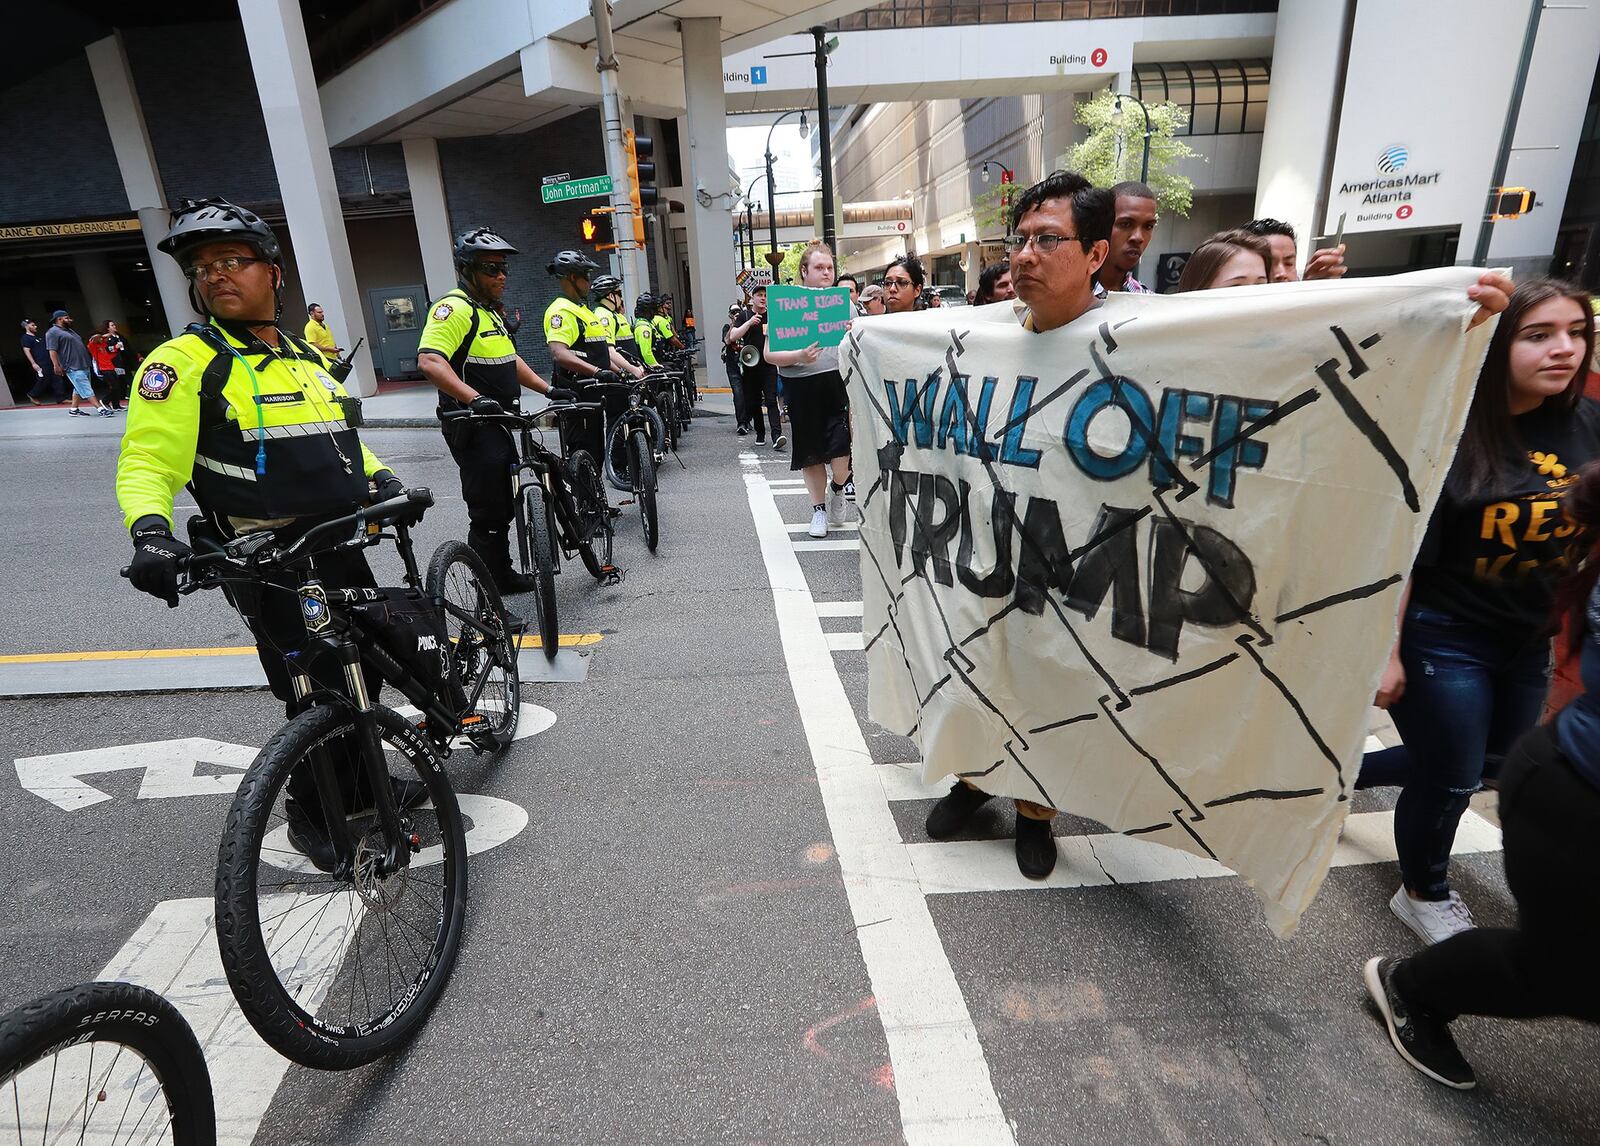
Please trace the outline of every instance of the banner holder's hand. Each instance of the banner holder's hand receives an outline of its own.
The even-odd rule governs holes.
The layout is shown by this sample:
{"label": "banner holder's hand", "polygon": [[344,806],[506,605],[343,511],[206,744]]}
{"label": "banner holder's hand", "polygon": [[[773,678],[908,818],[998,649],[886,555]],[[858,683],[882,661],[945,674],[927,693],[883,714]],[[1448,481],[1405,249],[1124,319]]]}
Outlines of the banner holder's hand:
{"label": "banner holder's hand", "polygon": [[1466,327],[1470,330],[1483,322],[1492,315],[1501,313],[1507,309],[1514,286],[1510,279],[1495,272],[1485,272],[1467,291],[1468,298],[1480,304]]}

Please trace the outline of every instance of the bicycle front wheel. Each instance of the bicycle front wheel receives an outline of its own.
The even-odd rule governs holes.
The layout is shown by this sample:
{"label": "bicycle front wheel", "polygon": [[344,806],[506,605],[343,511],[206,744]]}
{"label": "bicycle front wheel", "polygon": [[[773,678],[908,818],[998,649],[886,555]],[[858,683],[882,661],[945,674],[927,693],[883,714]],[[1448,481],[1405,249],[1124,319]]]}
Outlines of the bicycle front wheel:
{"label": "bicycle front wheel", "polygon": [[0,1090],[10,1092],[0,1107],[0,1139],[7,1142],[160,1143],[175,1146],[213,1146],[216,1140],[213,1092],[202,1050],[188,1025],[172,1005],[150,990],[124,982],[97,982],[58,990],[0,1017]]}
{"label": "bicycle front wheel", "polygon": [[613,550],[614,528],[606,492],[596,462],[586,450],[573,450],[569,464],[573,498],[577,507],[583,544],[579,546],[580,554],[587,569],[596,579],[605,579],[611,568]]}
{"label": "bicycle front wheel", "polygon": [[656,552],[659,539],[659,526],[657,513],[656,476],[651,448],[644,432],[637,429],[630,436],[629,460],[634,496],[640,507],[644,538],[649,552]]}
{"label": "bicycle front wheel", "polygon": [[[218,856],[216,922],[221,959],[231,988],[248,1021],[268,1044],[293,1061],[316,1069],[350,1069],[407,1045],[448,983],[461,940],[467,885],[465,836],[454,792],[430,745],[407,721],[386,707],[373,709],[396,795],[412,780],[426,786],[422,803],[400,815],[411,853],[409,865],[384,877],[376,870],[386,845],[376,812],[345,777],[361,768],[354,713],[342,707],[321,704],[296,716],[273,737],[250,766],[230,808]],[[346,788],[346,815],[330,823],[309,777],[318,753],[327,753]],[[354,871],[336,878],[316,841],[327,841],[330,830],[347,831],[355,854]]]}
{"label": "bicycle front wheel", "polygon": [[464,732],[479,748],[503,749],[515,735],[520,708],[520,687],[517,640],[509,630],[498,591],[479,554],[462,541],[448,541],[435,550],[428,569],[425,591],[443,612],[456,673],[470,710],[460,713]]}

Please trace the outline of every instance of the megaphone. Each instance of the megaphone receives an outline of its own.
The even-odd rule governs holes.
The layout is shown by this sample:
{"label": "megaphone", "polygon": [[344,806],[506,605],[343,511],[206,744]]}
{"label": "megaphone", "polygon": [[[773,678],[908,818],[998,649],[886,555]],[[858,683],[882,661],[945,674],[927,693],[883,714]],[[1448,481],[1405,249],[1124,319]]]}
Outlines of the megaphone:
{"label": "megaphone", "polygon": [[754,345],[746,345],[741,348],[739,355],[740,366],[747,369],[754,368],[760,362],[761,354],[760,350]]}

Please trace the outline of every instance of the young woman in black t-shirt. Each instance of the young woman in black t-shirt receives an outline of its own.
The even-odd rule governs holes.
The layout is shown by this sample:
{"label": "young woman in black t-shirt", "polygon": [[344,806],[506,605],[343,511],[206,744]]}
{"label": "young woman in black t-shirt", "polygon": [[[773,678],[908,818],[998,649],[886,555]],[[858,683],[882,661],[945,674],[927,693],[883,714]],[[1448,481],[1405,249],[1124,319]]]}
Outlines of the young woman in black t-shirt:
{"label": "young woman in black t-shirt", "polygon": [[1538,718],[1549,679],[1548,624],[1554,585],[1572,562],[1577,528],[1563,513],[1562,498],[1584,464],[1600,457],[1600,406],[1582,394],[1595,335],[1588,294],[1566,283],[1536,278],[1517,287],[1490,345],[1458,451],[1402,599],[1400,634],[1375,702],[1389,708],[1404,746],[1366,755],[1358,787],[1402,785],[1395,813],[1395,836],[1403,883],[1389,903],[1395,914],[1429,944],[1474,926],[1470,914],[1448,882],[1448,863],[1459,819],[1484,778],[1486,757],[1498,760]]}

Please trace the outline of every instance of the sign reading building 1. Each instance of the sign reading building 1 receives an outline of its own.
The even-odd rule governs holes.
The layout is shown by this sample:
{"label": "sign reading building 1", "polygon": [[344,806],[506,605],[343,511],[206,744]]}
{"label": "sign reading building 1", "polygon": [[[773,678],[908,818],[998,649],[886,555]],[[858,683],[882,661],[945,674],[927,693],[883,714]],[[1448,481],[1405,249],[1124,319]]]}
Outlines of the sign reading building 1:
{"label": "sign reading building 1", "polygon": [[[1498,142],[1498,118],[1509,99],[1518,56],[1505,45],[1521,43],[1528,7],[1499,0],[1363,0],[1356,4],[1335,156],[1331,168],[1322,234],[1331,235],[1344,215],[1346,233],[1461,227],[1463,249],[1468,249],[1483,215]],[[1408,51],[1398,46],[1426,44],[1426,51]]]}

